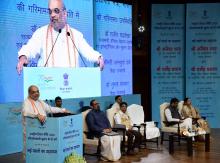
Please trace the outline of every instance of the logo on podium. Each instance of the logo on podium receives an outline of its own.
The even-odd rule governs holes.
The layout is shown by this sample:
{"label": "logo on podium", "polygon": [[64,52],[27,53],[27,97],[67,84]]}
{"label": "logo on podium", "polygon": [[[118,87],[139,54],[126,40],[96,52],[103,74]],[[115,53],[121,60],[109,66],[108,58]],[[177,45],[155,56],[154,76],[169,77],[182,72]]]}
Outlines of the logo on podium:
{"label": "logo on podium", "polygon": [[64,73],[63,76],[64,80],[63,84],[65,85],[63,86],[68,86],[69,84],[68,77],[70,76],[66,73]]}

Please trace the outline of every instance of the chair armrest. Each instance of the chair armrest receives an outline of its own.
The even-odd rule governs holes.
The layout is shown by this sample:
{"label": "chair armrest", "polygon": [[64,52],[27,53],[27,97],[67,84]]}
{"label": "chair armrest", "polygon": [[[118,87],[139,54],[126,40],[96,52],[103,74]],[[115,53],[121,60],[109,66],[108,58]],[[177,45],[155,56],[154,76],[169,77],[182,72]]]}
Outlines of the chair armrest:
{"label": "chair armrest", "polygon": [[88,133],[91,133],[88,131],[83,131],[83,132],[86,136],[87,139],[94,139],[94,136]]}
{"label": "chair armrest", "polygon": [[126,130],[126,126],[122,124],[115,124],[113,128],[112,129]]}
{"label": "chair armrest", "polygon": [[139,130],[141,126],[141,123],[140,125],[136,124],[133,124],[132,128],[133,127],[139,128],[137,129]]}
{"label": "chair armrest", "polygon": [[164,124],[169,127],[170,126],[178,124],[179,127],[180,122],[174,121],[169,121],[171,122],[165,121],[163,121]]}
{"label": "chair armrest", "polygon": [[154,122],[156,127],[158,127],[159,122],[156,121]]}
{"label": "chair armrest", "polygon": [[117,131],[122,131],[124,136],[126,131],[126,126],[121,124],[115,124],[115,125],[112,129],[112,131],[119,132]]}

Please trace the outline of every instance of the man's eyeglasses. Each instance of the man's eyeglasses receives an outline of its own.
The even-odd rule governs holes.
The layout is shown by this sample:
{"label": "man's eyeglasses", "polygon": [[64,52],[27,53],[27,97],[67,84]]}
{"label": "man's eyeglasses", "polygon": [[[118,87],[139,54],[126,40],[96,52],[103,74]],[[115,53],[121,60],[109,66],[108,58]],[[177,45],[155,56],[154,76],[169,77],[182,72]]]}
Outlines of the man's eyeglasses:
{"label": "man's eyeglasses", "polygon": [[65,9],[61,9],[57,8],[51,9],[49,7],[48,11],[49,9],[49,14],[51,15],[53,11],[55,14],[59,14],[61,11],[62,10],[63,11]]}
{"label": "man's eyeglasses", "polygon": [[32,94],[39,93],[39,90],[35,90],[37,91],[31,91],[30,93]]}

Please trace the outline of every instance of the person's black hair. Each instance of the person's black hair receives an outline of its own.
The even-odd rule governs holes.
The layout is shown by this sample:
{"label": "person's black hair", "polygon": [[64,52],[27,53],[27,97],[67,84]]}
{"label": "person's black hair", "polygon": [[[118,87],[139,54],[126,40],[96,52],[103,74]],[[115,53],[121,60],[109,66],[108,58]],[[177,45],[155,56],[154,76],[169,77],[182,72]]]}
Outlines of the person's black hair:
{"label": "person's black hair", "polygon": [[93,106],[93,102],[96,100],[94,99],[90,101],[90,106]]}
{"label": "person's black hair", "polygon": [[117,95],[116,97],[115,95],[115,102],[120,96],[121,98],[121,95]]}
{"label": "person's black hair", "polygon": [[126,102],[121,102],[120,105],[121,108],[123,106],[121,105],[126,105],[126,108],[128,106]]}
{"label": "person's black hair", "polygon": [[184,102],[185,104],[188,100],[189,99],[191,98],[187,97],[185,99],[184,97]]}
{"label": "person's black hair", "polygon": [[176,98],[172,98],[170,101],[170,104],[177,102],[178,102],[180,101]]}
{"label": "person's black hair", "polygon": [[59,100],[61,100],[63,99],[59,96],[58,95],[55,99],[55,102]]}

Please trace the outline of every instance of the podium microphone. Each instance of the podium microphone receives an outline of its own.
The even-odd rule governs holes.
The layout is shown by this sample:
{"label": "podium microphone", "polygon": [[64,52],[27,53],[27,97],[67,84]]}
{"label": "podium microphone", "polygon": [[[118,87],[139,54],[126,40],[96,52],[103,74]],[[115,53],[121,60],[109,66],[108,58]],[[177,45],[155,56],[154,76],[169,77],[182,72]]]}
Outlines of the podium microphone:
{"label": "podium microphone", "polygon": [[[50,110],[50,112],[49,117],[53,117],[53,113],[51,107],[49,103],[49,100],[45,99],[47,100],[45,100]],[[50,100],[50,104],[52,101],[53,100]]]}
{"label": "podium microphone", "polygon": [[62,31],[60,28],[58,32],[60,33],[58,33],[54,43],[48,57],[46,60],[45,65],[44,63],[44,67],[46,67],[48,63],[48,61],[53,51],[55,45],[59,36]]}
{"label": "podium microphone", "polygon": [[84,67],[87,67],[86,63],[84,62],[83,58],[80,53],[74,42],[73,38],[71,37],[70,32],[67,32],[67,36],[69,36],[71,40],[79,55],[84,65]]}

